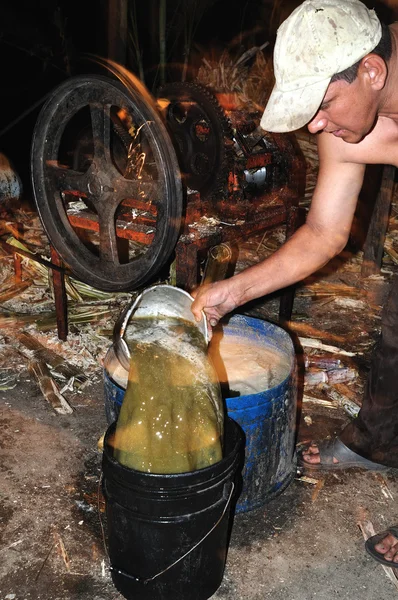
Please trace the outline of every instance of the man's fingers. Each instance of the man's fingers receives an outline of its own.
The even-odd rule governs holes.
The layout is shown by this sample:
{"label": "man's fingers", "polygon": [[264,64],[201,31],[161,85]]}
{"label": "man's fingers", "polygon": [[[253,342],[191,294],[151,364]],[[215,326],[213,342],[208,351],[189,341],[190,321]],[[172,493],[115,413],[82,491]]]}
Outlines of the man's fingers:
{"label": "man's fingers", "polygon": [[198,301],[195,299],[191,306],[191,310],[197,322],[200,322],[202,318],[202,312],[201,308],[198,308]]}
{"label": "man's fingers", "polygon": [[199,287],[195,290],[191,292],[194,300],[191,306],[191,310],[194,315],[197,322],[201,321],[202,311],[205,312],[207,321],[209,326],[213,327],[217,325],[220,318],[226,312],[219,309],[225,301],[225,293],[220,293],[220,288],[222,291],[221,282],[217,282],[210,284],[205,284]]}
{"label": "man's fingers", "polygon": [[192,311],[195,319],[197,321],[195,322],[200,322],[202,320],[202,316],[201,312]]}

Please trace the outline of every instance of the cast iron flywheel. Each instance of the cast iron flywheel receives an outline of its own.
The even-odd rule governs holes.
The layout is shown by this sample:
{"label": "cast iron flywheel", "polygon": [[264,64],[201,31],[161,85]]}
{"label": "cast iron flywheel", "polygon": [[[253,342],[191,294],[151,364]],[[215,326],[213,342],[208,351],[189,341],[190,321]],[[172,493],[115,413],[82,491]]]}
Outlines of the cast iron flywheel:
{"label": "cast iron flywheel", "polygon": [[95,288],[107,291],[129,291],[142,286],[156,275],[169,259],[177,241],[181,222],[182,204],[182,191],[179,166],[172,143],[154,105],[132,78],[113,79],[96,75],[72,77],[56,89],[41,111],[34,131],[31,160],[33,189],[39,215],[51,243],[74,275]]}

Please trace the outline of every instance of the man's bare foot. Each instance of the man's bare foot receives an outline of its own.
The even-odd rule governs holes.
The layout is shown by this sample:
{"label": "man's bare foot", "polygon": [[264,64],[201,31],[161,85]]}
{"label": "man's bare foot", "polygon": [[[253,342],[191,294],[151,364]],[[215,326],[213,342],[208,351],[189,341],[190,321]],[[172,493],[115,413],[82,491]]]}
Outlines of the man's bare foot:
{"label": "man's bare foot", "polygon": [[387,560],[398,564],[398,539],[391,534],[388,534],[383,540],[374,546],[375,550],[383,556]]}
{"label": "man's bare foot", "polygon": [[[302,452],[302,455],[304,462],[311,464],[318,464],[321,462],[321,458],[318,446],[316,443],[312,442],[308,448]],[[334,456],[333,459],[333,463],[336,464],[339,462]]]}

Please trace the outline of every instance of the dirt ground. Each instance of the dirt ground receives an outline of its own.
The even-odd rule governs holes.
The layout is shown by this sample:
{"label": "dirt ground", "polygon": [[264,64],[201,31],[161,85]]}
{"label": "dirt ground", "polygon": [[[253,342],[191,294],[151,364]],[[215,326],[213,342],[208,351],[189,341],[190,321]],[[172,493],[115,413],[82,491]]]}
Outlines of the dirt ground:
{"label": "dirt ground", "polygon": [[[123,307],[132,299],[128,296],[70,301],[70,333],[66,342],[60,343],[56,336],[53,301],[47,277],[32,271],[32,265],[23,265],[32,283],[14,293],[11,258],[4,255],[1,259],[0,332],[0,417],[1,421],[0,552],[0,600],[122,600],[111,582],[103,532],[106,528],[103,499],[99,493],[101,454],[97,442],[108,426],[105,418],[102,362],[111,342],[112,328]],[[224,578],[213,600],[225,598],[229,600],[327,600],[336,599],[388,600],[398,594],[398,582],[366,554],[359,522],[380,531],[397,520],[396,497],[398,493],[397,473],[390,470],[380,474],[353,469],[324,476],[316,474],[305,480],[300,472],[284,493],[255,511],[235,516]],[[287,327],[297,346],[301,386],[299,390],[300,424],[298,430],[298,443],[337,433],[351,417],[330,396],[331,389],[345,394],[355,406],[360,405],[372,347],[379,331],[380,313],[391,279],[398,269],[397,261],[386,251],[381,274],[365,279],[361,277],[362,252],[344,252],[323,271],[297,287],[292,320]],[[32,361],[38,354],[25,346],[32,338],[73,366],[78,376],[56,382],[73,413],[57,414],[44,397],[32,372]],[[341,359],[341,366],[354,376],[339,385],[317,385],[306,378],[319,374],[321,369],[303,369],[303,355]],[[274,250],[283,239],[280,230],[248,241],[240,247],[238,270],[258,261]],[[278,296],[243,307],[244,313],[276,322],[279,303]],[[390,221],[389,244],[397,246],[398,212],[395,201]],[[308,346],[310,341],[324,344],[319,349]],[[60,375],[55,367],[51,372],[53,379]],[[25,230],[37,236],[35,226]]]}
{"label": "dirt ground", "polygon": [[[97,440],[106,425],[103,414],[101,381],[92,384],[86,392],[73,397],[74,415],[58,417],[52,414],[27,376],[23,376],[14,391],[2,395],[2,524],[0,598],[4,600],[42,599],[49,600],[120,600],[109,578],[97,504],[97,491],[101,456],[97,449]],[[235,518],[224,581],[213,598],[237,600],[268,598],[299,600],[341,598],[390,599],[396,592],[382,569],[365,554],[358,520],[371,519],[377,530],[396,520],[395,499],[398,489],[396,476],[352,471],[328,476],[321,487],[296,480],[281,496],[262,508]],[[316,417],[330,433],[338,429],[343,420],[320,412]]]}
{"label": "dirt ground", "polygon": [[[1,391],[1,525],[0,600],[121,600],[110,579],[102,531],[103,503],[97,494],[102,458],[96,443],[106,428],[101,366],[89,369],[89,382],[81,390],[64,393],[75,412],[69,415],[57,415],[45,400],[27,367],[25,356],[14,354],[11,332],[3,336],[2,373],[10,373],[10,364],[15,378],[15,387]],[[310,484],[298,476],[284,493],[258,510],[235,517],[224,579],[213,599],[256,600],[267,598],[297,600],[344,598],[354,600],[358,598],[386,600],[397,594],[397,589],[381,567],[366,555],[358,522],[371,521],[377,531],[396,521],[396,496],[398,492],[398,480],[393,472],[378,474],[356,470],[322,476],[318,474]],[[327,344],[339,342],[340,347],[363,352],[354,361],[359,376],[350,388],[361,394],[371,346],[376,335],[380,304],[372,312],[343,307],[333,299],[326,305],[302,292],[314,283],[298,290],[294,310],[292,335],[323,330],[322,341]],[[336,433],[350,417],[340,409],[307,402],[303,401],[298,441]],[[347,257],[323,275],[324,285],[339,281],[361,289],[361,293],[382,300],[388,287],[389,273],[395,269],[390,265],[385,276],[363,286],[360,282],[358,264],[353,257]],[[266,317],[275,312],[277,300],[248,307],[249,314]],[[304,389],[304,398],[323,398],[318,386]],[[242,266],[251,259],[254,245],[250,243],[242,252]]]}

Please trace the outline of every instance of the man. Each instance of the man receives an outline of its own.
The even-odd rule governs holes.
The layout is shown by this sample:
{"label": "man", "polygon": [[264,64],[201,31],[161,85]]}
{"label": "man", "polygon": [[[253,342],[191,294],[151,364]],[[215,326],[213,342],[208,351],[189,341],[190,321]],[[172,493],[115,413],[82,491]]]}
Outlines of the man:
{"label": "man", "polygon": [[[316,271],[344,249],[348,239],[366,164],[392,164],[398,167],[398,22],[388,27],[381,24],[374,11],[368,9],[358,0],[305,0],[279,28],[274,53],[275,86],[261,121],[263,130],[279,132],[293,131],[307,124],[309,132],[318,134],[319,176],[306,222],[280,249],[267,259],[227,280],[200,287],[194,292],[195,300],[191,309],[199,321],[202,308],[210,325],[214,326],[222,316],[244,303],[299,281]],[[398,277],[393,283],[389,298],[383,310],[381,339],[373,355],[368,384],[358,418],[348,425],[337,439],[312,444],[302,453],[301,461],[307,468],[327,470],[356,466],[369,469],[398,466],[398,386],[394,383],[398,366]],[[367,544],[368,548],[377,559],[398,563],[398,532],[396,528]]]}

